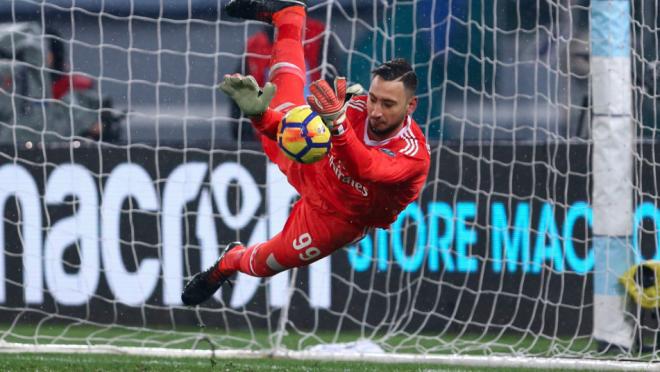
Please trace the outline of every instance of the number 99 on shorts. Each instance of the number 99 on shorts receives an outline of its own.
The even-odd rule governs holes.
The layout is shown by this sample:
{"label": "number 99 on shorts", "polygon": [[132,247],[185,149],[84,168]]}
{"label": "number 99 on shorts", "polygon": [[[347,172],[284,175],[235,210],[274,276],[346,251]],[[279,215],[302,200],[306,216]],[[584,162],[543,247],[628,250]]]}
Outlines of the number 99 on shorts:
{"label": "number 99 on shorts", "polygon": [[301,260],[306,262],[318,257],[321,253],[320,249],[311,245],[313,243],[311,235],[308,233],[303,233],[297,238],[293,240],[292,246],[296,251],[301,252],[297,255]]}

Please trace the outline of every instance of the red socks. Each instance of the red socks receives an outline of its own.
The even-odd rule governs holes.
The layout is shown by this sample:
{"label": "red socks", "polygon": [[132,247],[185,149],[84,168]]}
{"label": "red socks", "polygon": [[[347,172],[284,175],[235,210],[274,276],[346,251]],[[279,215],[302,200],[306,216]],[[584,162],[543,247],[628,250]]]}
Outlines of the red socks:
{"label": "red socks", "polygon": [[303,7],[293,6],[281,10],[273,15],[273,23],[276,29],[275,39],[270,64],[270,79],[278,88],[278,92],[271,103],[271,107],[277,107],[283,103],[290,102],[296,105],[306,104],[303,94],[306,78],[306,70],[304,52],[302,44],[303,36],[303,29],[305,25],[306,12]]}
{"label": "red socks", "polygon": [[241,258],[248,248],[242,246],[234,248],[225,254],[224,256],[217,265],[211,275],[210,279],[215,282],[219,281],[221,276],[228,277],[232,275],[239,269],[240,265]]}
{"label": "red socks", "polygon": [[273,244],[261,243],[247,248],[242,246],[234,248],[225,254],[211,274],[210,279],[215,282],[219,281],[221,277],[228,277],[239,271],[252,276],[263,277],[272,276],[277,272],[268,266],[268,255],[271,254]]}
{"label": "red socks", "polygon": [[302,30],[305,24],[306,10],[300,6],[292,6],[283,9],[273,14],[273,24],[276,28],[278,32],[276,36],[276,40],[287,38],[297,40],[302,42]]}

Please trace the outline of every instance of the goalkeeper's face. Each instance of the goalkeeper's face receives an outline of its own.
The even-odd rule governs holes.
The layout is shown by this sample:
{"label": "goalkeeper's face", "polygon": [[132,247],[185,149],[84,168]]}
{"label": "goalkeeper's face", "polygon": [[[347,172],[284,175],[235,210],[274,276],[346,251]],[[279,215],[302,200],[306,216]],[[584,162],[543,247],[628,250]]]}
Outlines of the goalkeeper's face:
{"label": "goalkeeper's face", "polygon": [[368,119],[369,123],[368,128],[369,133],[373,139],[380,140],[387,139],[398,131],[402,126],[407,115],[411,114],[417,106],[417,97],[405,88],[402,82],[397,80],[389,81],[383,79],[379,76],[375,76],[371,82],[367,103]]}

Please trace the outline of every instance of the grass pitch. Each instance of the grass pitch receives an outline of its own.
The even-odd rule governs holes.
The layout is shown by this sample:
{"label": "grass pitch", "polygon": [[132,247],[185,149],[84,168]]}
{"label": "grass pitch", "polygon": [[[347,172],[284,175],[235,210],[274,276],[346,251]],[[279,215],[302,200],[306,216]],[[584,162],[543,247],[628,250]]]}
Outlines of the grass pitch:
{"label": "grass pitch", "polygon": [[[540,371],[531,369],[459,367],[426,363],[416,364],[353,362],[303,361],[275,358],[244,359],[207,358],[142,357],[117,354],[0,353],[0,371],[178,371],[342,371]],[[194,328],[184,329],[145,329],[129,327],[72,323],[43,322],[36,324],[0,324],[1,341],[34,345],[56,345],[61,344],[169,348],[189,350],[229,349],[250,350],[272,350],[275,340],[273,335],[263,331],[238,330],[234,331]],[[545,357],[559,354],[576,357],[597,357],[594,353],[595,346],[589,337],[565,339],[552,339],[529,335],[491,335],[487,334],[471,335],[447,335],[440,337],[436,335],[389,335],[368,337],[388,352],[411,353],[453,354],[460,350],[463,355],[523,355]],[[354,341],[365,336],[355,332],[336,333],[319,331],[310,333],[291,331],[277,341],[290,350],[301,350],[320,343],[337,343]],[[648,361],[654,357],[638,359]]]}
{"label": "grass pitch", "polygon": [[539,371],[539,369],[485,368],[454,367],[430,364],[388,364],[351,362],[297,361],[277,359],[216,359],[152,357],[141,357],[114,355],[85,354],[81,355],[59,354],[39,354],[25,353],[20,355],[14,354],[0,354],[0,370],[5,371],[109,371],[224,371],[238,372],[247,371],[398,371],[420,371],[465,372],[488,371],[500,372],[511,371]]}

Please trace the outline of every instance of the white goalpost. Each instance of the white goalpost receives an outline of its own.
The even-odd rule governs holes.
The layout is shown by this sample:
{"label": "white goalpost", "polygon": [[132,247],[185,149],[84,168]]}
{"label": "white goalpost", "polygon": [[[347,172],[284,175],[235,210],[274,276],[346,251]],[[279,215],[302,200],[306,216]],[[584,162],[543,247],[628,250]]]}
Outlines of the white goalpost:
{"label": "white goalpost", "polygon": [[649,370],[657,368],[659,310],[631,301],[630,291],[643,292],[649,302],[658,297],[654,273],[634,276],[634,287],[625,287],[620,279],[633,265],[660,260],[657,154],[660,69],[658,2],[642,0],[394,0],[310,0],[304,44],[309,80],[341,75],[368,88],[372,68],[389,59],[400,56],[412,62],[419,79],[419,106],[414,115],[431,144],[431,170],[422,194],[388,230],[377,229],[361,241],[309,266],[262,279],[242,275],[200,307],[186,308],[179,298],[186,280],[213,263],[226,243],[238,240],[252,245],[280,232],[297,195],[276,166],[268,162],[248,121],[216,87],[224,73],[251,73],[262,84],[267,78],[273,30],[268,25],[231,19],[221,10],[228,1],[202,0],[179,2],[148,0],[126,2],[10,0],[0,4],[0,204],[4,220],[0,233],[0,353],[41,352],[176,356],[312,359],[558,369]]}

